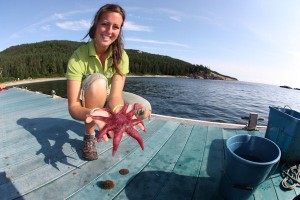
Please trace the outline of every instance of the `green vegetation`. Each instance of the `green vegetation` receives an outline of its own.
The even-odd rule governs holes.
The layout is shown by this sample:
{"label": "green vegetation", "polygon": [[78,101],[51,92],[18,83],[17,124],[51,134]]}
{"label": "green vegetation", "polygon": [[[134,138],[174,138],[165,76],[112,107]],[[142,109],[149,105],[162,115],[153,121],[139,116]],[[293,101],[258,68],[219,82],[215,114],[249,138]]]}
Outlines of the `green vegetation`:
{"label": "green vegetation", "polygon": [[[55,41],[46,41],[37,43],[17,45],[6,49],[0,53],[0,82],[2,82],[19,79],[37,78],[46,77],[63,77],[65,74],[68,60],[74,50],[84,43],[83,42],[65,41],[53,40]],[[130,61],[130,73],[137,75],[162,75],[183,76],[187,76],[196,78],[217,79],[216,76],[210,75],[213,73],[218,75],[224,77],[236,80],[236,79],[228,76],[222,75],[216,72],[212,71],[207,67],[202,65],[194,65],[184,61],[166,56],[152,54],[136,50],[128,50],[127,51]]]}

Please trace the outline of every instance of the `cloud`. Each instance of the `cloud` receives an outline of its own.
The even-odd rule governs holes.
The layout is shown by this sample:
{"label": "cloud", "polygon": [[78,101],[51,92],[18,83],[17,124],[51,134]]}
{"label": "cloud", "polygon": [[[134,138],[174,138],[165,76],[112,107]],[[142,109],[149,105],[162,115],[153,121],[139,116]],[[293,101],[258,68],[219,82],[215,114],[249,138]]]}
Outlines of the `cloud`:
{"label": "cloud", "polygon": [[[90,22],[85,21],[87,20],[74,21],[58,22],[60,20],[65,20],[69,18],[70,18],[70,16],[87,13],[93,12],[96,10],[92,9],[85,9],[83,10],[76,10],[68,12],[62,13],[55,13],[45,18],[41,19],[41,20],[26,27],[24,30],[30,32],[36,32],[40,27],[42,30],[46,30],[49,31],[49,25],[44,25],[47,23],[52,23],[56,22],[56,25],[61,28],[71,30],[80,30],[85,29],[90,27]],[[69,26],[74,25],[74,28],[73,28]]]}
{"label": "cloud", "polygon": [[89,21],[85,20],[81,20],[77,21],[69,21],[61,22],[57,22],[56,25],[57,26],[62,29],[69,30],[77,31],[80,30],[85,30],[89,29],[91,24],[90,23]]}
{"label": "cloud", "polygon": [[41,29],[46,31],[50,31],[51,29],[50,30],[50,25],[44,25],[46,26],[42,26]]}
{"label": "cloud", "polygon": [[56,13],[54,14],[49,17],[43,19],[26,27],[24,30],[26,31],[33,32],[37,31],[38,27],[40,27],[44,30],[49,30],[46,27],[50,25],[45,25],[43,24],[49,23],[54,21],[59,20],[64,18],[64,16],[65,15]]}
{"label": "cloud", "polygon": [[93,9],[85,9],[83,10],[75,10],[63,13],[55,13],[49,18],[54,19],[65,19],[71,16],[81,14],[89,13],[93,13],[97,10]]}
{"label": "cloud", "polygon": [[133,31],[149,32],[152,32],[152,28],[147,26],[138,25],[134,24],[134,22],[129,21],[125,21],[124,26],[124,30]]}
{"label": "cloud", "polygon": [[186,48],[190,48],[189,46],[182,44],[174,42],[156,41],[158,40],[148,40],[136,38],[125,38],[126,41],[139,42],[143,43],[158,44],[166,45],[177,46]]}
{"label": "cloud", "polygon": [[177,16],[170,16],[170,19],[175,21],[179,22],[183,21],[181,19],[181,17]]}
{"label": "cloud", "polygon": [[64,19],[65,17],[65,15],[60,13],[56,13],[54,14],[49,18],[52,19]]}
{"label": "cloud", "polygon": [[174,21],[181,22],[183,17],[185,16],[184,14],[180,12],[175,10],[162,8],[161,8],[156,9],[160,12],[164,13],[165,14],[170,15],[169,18],[170,19]]}
{"label": "cloud", "polygon": [[176,10],[164,8],[158,8],[157,11],[168,14],[173,15],[177,15],[175,16],[182,15],[181,12],[176,11]]}

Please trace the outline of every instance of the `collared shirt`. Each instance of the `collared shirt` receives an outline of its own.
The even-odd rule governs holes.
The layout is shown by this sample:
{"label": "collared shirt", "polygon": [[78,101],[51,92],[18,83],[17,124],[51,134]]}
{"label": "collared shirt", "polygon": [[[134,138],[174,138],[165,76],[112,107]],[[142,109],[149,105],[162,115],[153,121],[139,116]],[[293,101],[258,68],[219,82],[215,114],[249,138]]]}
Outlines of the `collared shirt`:
{"label": "collared shirt", "polygon": [[[76,50],[75,50],[68,63],[66,76],[68,80],[75,80],[82,81],[86,75],[96,73],[100,73],[104,75],[108,80],[108,86],[110,87],[112,79],[112,76],[117,72],[112,69],[113,60],[112,57],[112,48],[110,48],[108,56],[105,61],[105,66],[103,67],[96,53],[94,45],[93,40],[92,40],[87,43],[81,46]],[[123,74],[127,74],[129,71],[129,59],[127,54],[124,49],[122,53],[122,58],[119,64],[120,72]]]}

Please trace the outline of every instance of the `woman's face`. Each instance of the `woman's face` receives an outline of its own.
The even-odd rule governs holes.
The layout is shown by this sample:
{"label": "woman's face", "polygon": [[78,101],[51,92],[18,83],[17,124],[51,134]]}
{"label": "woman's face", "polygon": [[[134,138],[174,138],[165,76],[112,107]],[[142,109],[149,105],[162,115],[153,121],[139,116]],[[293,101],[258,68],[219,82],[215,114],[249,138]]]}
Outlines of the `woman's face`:
{"label": "woman's face", "polygon": [[109,46],[116,40],[120,33],[121,27],[121,26],[123,22],[122,16],[118,13],[114,12],[105,12],[100,18],[97,24],[95,34],[94,40],[96,48],[96,51],[106,51]]}

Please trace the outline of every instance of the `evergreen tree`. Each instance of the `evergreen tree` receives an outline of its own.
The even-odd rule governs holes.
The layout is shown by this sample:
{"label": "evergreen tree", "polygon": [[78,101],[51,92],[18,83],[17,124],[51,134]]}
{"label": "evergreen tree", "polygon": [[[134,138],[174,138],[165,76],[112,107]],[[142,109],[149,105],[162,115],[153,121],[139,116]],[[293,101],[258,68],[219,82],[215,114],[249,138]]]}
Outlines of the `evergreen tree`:
{"label": "evergreen tree", "polygon": [[[85,43],[81,42],[65,41],[53,40],[55,41],[47,41],[30,44],[24,44],[11,47],[0,52],[0,78],[6,77],[23,78],[21,79],[32,77],[30,78],[44,77],[53,75],[58,76],[64,76],[66,71],[68,61],[73,52],[81,45]],[[201,65],[196,65],[177,59],[166,56],[157,55],[135,50],[128,49],[126,51],[129,57],[130,63],[130,74],[147,75],[161,75],[184,76],[196,77],[198,76],[209,77],[208,75],[212,72],[222,75],[209,69],[211,68]]]}

